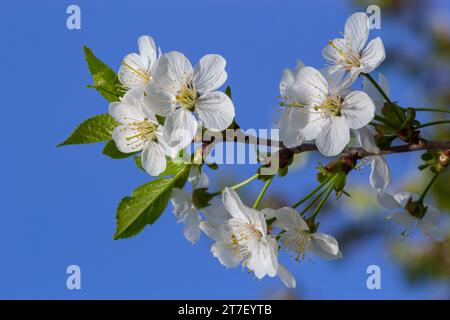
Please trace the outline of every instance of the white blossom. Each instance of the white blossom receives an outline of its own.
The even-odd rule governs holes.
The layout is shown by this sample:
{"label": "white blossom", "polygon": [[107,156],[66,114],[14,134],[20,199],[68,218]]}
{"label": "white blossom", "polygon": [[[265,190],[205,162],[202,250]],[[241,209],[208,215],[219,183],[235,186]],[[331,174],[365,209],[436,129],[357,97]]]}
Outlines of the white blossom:
{"label": "white blossom", "polygon": [[387,188],[391,181],[391,173],[388,164],[384,158],[381,154],[379,149],[375,142],[372,131],[370,130],[369,125],[360,129],[354,131],[355,136],[358,143],[363,149],[369,152],[373,153],[378,155],[370,156],[363,159],[371,164],[371,171],[369,180],[371,187],[378,191],[381,191]]}
{"label": "white blossom", "polygon": [[312,231],[305,220],[300,215],[297,211],[289,207],[286,207],[276,210],[266,212],[267,218],[277,218],[272,224],[284,231],[280,234],[280,240],[282,247],[292,253],[296,260],[301,260],[316,255],[324,259],[329,260],[340,259],[342,257],[337,240],[333,236],[323,233]]}
{"label": "white blossom", "polygon": [[143,87],[149,83],[152,77],[152,69],[157,59],[157,52],[155,43],[152,37],[148,36],[142,36],[138,39],[139,53],[129,53],[123,60],[118,73],[118,77],[123,86],[128,89],[138,87]]}
{"label": "white blossom", "polygon": [[[199,227],[201,220],[202,220],[198,210],[193,203],[192,198],[192,193],[183,190],[179,188],[173,188],[171,200],[173,207],[173,213],[175,214],[178,223],[183,223],[184,225],[183,233],[186,239],[193,244],[197,243],[200,237],[201,232]],[[193,190],[205,188],[208,188],[209,182],[207,175],[196,166],[191,168],[188,179],[192,186]]]}
{"label": "white blossom", "polygon": [[287,147],[291,147],[302,144],[306,140],[314,140],[320,152],[327,156],[334,156],[340,153],[350,141],[350,129],[359,129],[367,125],[374,118],[375,105],[368,95],[361,91],[349,91],[340,85],[338,80],[330,74],[323,74],[318,70],[312,67],[299,65],[295,72],[285,72],[281,84],[281,93],[287,115],[282,118],[282,126],[287,128],[280,132],[280,138]]}
{"label": "white blossom", "polygon": [[404,234],[410,234],[417,226],[421,231],[421,232],[436,241],[444,241],[444,234],[438,227],[440,219],[440,213],[438,209],[432,206],[424,204],[426,209],[423,217],[418,217],[410,213],[407,208],[411,201],[414,202],[419,199],[418,195],[410,192],[401,192],[394,195],[384,192],[380,192],[377,197],[380,205],[385,208],[395,210],[397,211],[387,218],[398,225],[404,228]]}
{"label": "white blossom", "polygon": [[166,116],[164,131],[164,136],[170,146],[183,148],[191,142],[197,132],[198,122],[197,117],[202,123],[203,127],[212,131],[221,131],[225,129],[232,123],[235,113],[234,105],[229,97],[224,92],[214,91],[224,84],[227,78],[227,74],[225,70],[226,61],[222,56],[213,54],[206,55],[200,59],[194,69],[188,59],[181,53],[173,51],[162,56],[158,61],[153,71],[154,79],[146,89],[147,95],[146,99],[157,115]]}
{"label": "white blossom", "polygon": [[254,272],[255,276],[260,279],[267,275],[271,277],[278,276],[288,288],[295,288],[296,282],[292,274],[283,265],[278,262],[278,247],[275,239],[267,233],[267,225],[265,219],[264,209],[261,211],[247,207],[242,202],[236,192],[227,187],[223,193],[223,203],[231,218],[223,223],[215,223],[208,221],[201,222],[200,228],[211,238],[215,241],[211,248],[212,254],[219,259],[220,263],[228,268],[233,268],[242,263],[245,267]]}
{"label": "white blossom", "polygon": [[142,88],[137,87],[128,91],[120,101],[111,103],[109,107],[109,114],[117,120],[120,124],[113,131],[112,137],[115,142],[118,149],[124,153],[130,153],[142,150],[141,157],[143,167],[151,176],[157,176],[165,170],[166,166],[166,156],[175,157],[177,150],[168,146],[163,138],[162,129],[152,111],[146,107],[143,101],[144,92]]}
{"label": "white blossom", "polygon": [[329,44],[323,49],[322,53],[329,65],[327,68],[330,73],[336,74],[343,78],[343,85],[348,86],[352,84],[361,73],[369,73],[378,67],[385,58],[385,50],[382,40],[378,37],[372,40],[366,45],[369,34],[369,20],[367,14],[363,12],[358,12],[351,15],[346,21],[343,36],[343,38],[339,38],[329,41]]}

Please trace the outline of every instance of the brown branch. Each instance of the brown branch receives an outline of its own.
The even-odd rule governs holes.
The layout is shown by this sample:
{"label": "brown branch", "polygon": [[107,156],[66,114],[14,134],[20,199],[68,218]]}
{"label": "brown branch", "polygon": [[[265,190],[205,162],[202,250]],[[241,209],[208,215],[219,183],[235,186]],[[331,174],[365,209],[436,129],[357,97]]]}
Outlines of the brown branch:
{"label": "brown branch", "polygon": [[[316,145],[311,143],[306,143],[295,147],[289,148],[285,146],[279,141],[267,139],[263,139],[250,135],[244,133],[240,128],[234,131],[233,136],[225,134],[223,141],[216,141],[219,142],[239,142],[247,144],[280,147],[279,153],[284,154],[299,154],[305,152],[318,151]],[[450,141],[432,141],[421,139],[419,143],[398,145],[389,147],[380,148],[381,154],[385,155],[410,152],[433,149],[450,149]],[[346,147],[339,156],[351,155],[361,159],[368,156],[377,155],[367,151],[360,147]],[[215,144],[215,138],[210,141],[204,141],[203,146],[203,150],[204,152]]]}

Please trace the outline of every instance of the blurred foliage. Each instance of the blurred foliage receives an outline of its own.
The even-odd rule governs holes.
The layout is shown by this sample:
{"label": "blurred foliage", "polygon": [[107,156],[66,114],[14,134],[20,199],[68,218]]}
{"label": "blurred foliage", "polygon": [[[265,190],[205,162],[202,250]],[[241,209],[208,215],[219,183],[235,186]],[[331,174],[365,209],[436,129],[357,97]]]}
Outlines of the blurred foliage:
{"label": "blurred foliage", "polygon": [[[450,108],[450,19],[439,6],[444,4],[429,0],[350,0],[361,11],[373,3],[381,7],[382,24],[387,21],[404,32],[413,35],[413,44],[409,36],[392,43],[386,43],[387,58],[382,67],[396,69],[407,78],[412,80],[420,88],[424,88],[419,92],[424,95],[427,105],[414,107]],[[414,245],[409,241],[403,242],[391,241],[391,250],[406,272],[408,279],[414,282],[432,279],[450,282],[450,254],[449,237],[444,244],[427,241],[425,245]],[[447,216],[450,211],[450,169],[439,177],[431,191],[430,196],[434,199],[437,205]],[[446,140],[450,139],[450,132],[449,127],[444,125],[428,129],[425,134],[427,138]],[[420,180],[413,182],[424,186],[430,175],[424,172],[418,175]],[[359,235],[364,236],[364,232],[355,232],[355,228],[351,227],[343,231],[343,235]],[[441,120],[446,115],[435,113],[428,115],[432,120],[437,119]]]}

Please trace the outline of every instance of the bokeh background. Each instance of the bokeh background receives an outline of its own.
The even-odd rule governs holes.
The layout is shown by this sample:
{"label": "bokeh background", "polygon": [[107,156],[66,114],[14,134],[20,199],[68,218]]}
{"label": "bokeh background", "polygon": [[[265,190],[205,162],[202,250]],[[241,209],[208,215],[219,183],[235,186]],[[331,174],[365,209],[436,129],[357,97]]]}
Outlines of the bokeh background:
{"label": "bokeh background", "polygon": [[[124,55],[137,50],[137,38],[143,34],[152,35],[163,51],[180,50],[194,62],[206,53],[220,53],[227,59],[228,83],[232,88],[238,121],[242,128],[273,128],[278,115],[278,84],[283,68],[295,66],[297,58],[319,68],[325,64],[320,52],[329,39],[339,36],[346,19],[353,11],[364,10],[368,4],[378,4],[382,9],[382,29],[371,31],[371,37],[381,36],[386,46],[387,58],[380,69],[390,80],[392,98],[404,106],[449,108],[450,100],[450,8],[448,1],[407,0],[364,1],[254,1],[220,0],[161,1],[21,1],[3,0],[0,5],[1,69],[3,123],[0,165],[1,228],[0,237],[0,298],[117,299],[240,299],[271,298],[314,299],[448,299],[450,295],[450,250],[448,244],[435,244],[417,233],[405,239],[399,235],[400,231],[384,221],[386,213],[377,206],[368,183],[369,167],[351,174],[349,181],[350,198],[343,197],[320,215],[322,231],[335,235],[342,248],[344,260],[331,262],[320,261],[297,263],[284,254],[281,259],[297,277],[297,289],[285,289],[279,279],[258,280],[241,268],[227,270],[209,253],[211,241],[204,236],[195,247],[183,238],[182,229],[169,208],[157,222],[133,239],[113,241],[116,206],[120,199],[150,178],[135,168],[132,159],[113,160],[101,155],[102,145],[89,145],[55,148],[79,122],[93,115],[106,112],[108,104],[96,91],[84,87],[92,81],[83,58],[82,46],[87,45],[106,63],[117,70]],[[318,161],[327,161],[316,154],[299,159],[297,166],[288,177],[275,179],[263,205],[277,207],[292,204],[315,185],[314,168]],[[420,153],[388,156],[394,176],[390,191],[421,191],[431,175],[417,170]],[[223,165],[219,171],[209,173],[215,188],[236,183],[255,172],[257,165],[239,166]],[[449,229],[447,216],[450,209],[450,186],[448,172],[432,190],[432,201],[443,210],[442,228]],[[82,274],[82,290],[66,290],[66,267],[72,264],[80,265]],[[82,29],[70,31],[66,27],[66,9],[71,3],[81,6]],[[381,266],[382,290],[368,290],[366,268],[371,264]],[[250,205],[262,186],[262,182],[255,182],[240,191]],[[450,139],[448,126],[424,130],[426,137]],[[421,119],[431,119],[430,115],[421,114]]]}

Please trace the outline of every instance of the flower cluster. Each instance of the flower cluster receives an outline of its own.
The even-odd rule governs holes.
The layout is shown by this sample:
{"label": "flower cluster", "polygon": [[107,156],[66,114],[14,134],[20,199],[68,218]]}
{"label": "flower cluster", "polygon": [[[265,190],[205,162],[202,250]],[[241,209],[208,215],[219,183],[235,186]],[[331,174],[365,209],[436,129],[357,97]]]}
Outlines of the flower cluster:
{"label": "flower cluster", "polygon": [[142,151],[142,165],[150,175],[156,176],[163,172],[166,166],[166,156],[175,157],[178,151],[191,143],[199,127],[199,120],[206,129],[213,131],[221,131],[225,129],[232,123],[235,113],[234,106],[230,98],[224,93],[216,90],[223,85],[227,78],[227,74],[225,70],[226,62],[222,56],[213,54],[203,56],[194,68],[186,57],[182,53],[175,51],[164,54],[158,53],[153,39],[148,36],[141,36],[138,41],[140,54],[134,53],[129,54],[124,58],[118,74],[120,82],[127,91],[120,102],[114,102],[110,105],[109,112],[121,125],[115,128],[113,138],[117,147],[121,152],[128,153]]}
{"label": "flower cluster", "polygon": [[[376,38],[368,42],[370,26],[368,16],[360,12],[350,16],[345,23],[343,37],[331,40],[322,52],[327,64],[320,70],[298,61],[295,70],[285,69],[279,84],[282,114],[279,124],[280,141],[266,146],[280,146],[274,154],[278,155],[281,164],[273,175],[265,175],[260,169],[270,164],[272,158],[258,159],[262,166],[254,176],[238,184],[213,193],[209,189],[209,179],[203,170],[203,163],[179,163],[175,161],[205,128],[223,136],[225,128],[239,128],[235,120],[235,109],[229,91],[217,91],[227,81],[226,62],[222,56],[213,53],[203,56],[194,67],[182,53],[176,51],[162,53],[150,36],[143,36],[138,39],[139,53],[128,54],[123,60],[117,75],[100,62],[86,49],[88,62],[97,63],[98,75],[93,73],[96,87],[110,102],[108,115],[102,115],[88,119],[62,144],[70,144],[109,141],[103,152],[116,159],[136,155],[135,162],[139,167],[157,178],[136,189],[131,196],[123,198],[118,208],[115,239],[126,238],[136,235],[160,216],[170,200],[177,222],[184,224],[184,237],[193,244],[199,241],[202,232],[212,239],[211,252],[226,269],[242,265],[259,279],[278,276],[287,287],[296,287],[296,279],[279,260],[279,252],[287,252],[297,261],[311,260],[315,256],[328,260],[341,259],[342,255],[338,242],[333,236],[319,231],[318,214],[334,190],[337,198],[348,194],[345,188],[348,173],[366,163],[371,165],[370,184],[377,194],[378,201],[383,208],[397,210],[387,218],[402,227],[404,236],[417,227],[426,235],[437,241],[444,241],[444,234],[439,228],[440,213],[437,209],[424,203],[425,196],[439,174],[445,170],[450,162],[450,144],[426,144],[418,129],[425,126],[416,120],[414,109],[401,107],[391,101],[387,79],[380,73],[376,82],[370,75],[385,59],[385,51],[382,39]],[[296,152],[317,151],[328,157],[338,157],[327,164],[318,166],[318,186],[303,198],[290,207],[257,209],[274,176],[285,176]],[[384,155],[396,149],[391,144],[396,138],[405,142],[406,151],[427,150],[421,157],[425,162],[419,169],[430,168],[435,175],[421,195],[405,192],[392,195],[386,191],[391,181],[391,172]],[[254,204],[249,208],[235,191],[256,179],[263,180],[265,184]],[[190,155],[194,160],[198,156],[203,157],[210,142],[202,139],[203,145]],[[358,77],[363,77],[361,91],[355,88]],[[94,130],[100,121],[104,126],[100,134]],[[187,181],[191,184],[191,191],[182,190]],[[296,209],[304,204],[302,211]],[[116,87],[121,91],[112,92]]]}

